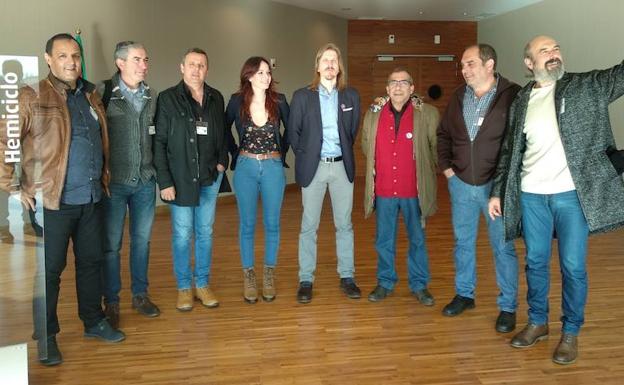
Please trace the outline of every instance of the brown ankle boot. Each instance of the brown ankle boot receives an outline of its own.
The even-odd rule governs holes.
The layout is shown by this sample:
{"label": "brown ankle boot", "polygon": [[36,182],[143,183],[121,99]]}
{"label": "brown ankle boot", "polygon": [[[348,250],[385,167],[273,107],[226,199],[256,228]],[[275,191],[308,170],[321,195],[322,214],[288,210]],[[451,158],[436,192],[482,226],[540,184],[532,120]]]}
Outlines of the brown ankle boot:
{"label": "brown ankle boot", "polygon": [[178,296],[176,306],[176,310],[185,312],[192,310],[193,306],[193,289],[183,289],[178,291]]}
{"label": "brown ankle boot", "polygon": [[512,347],[519,348],[527,348],[532,346],[539,341],[546,339],[548,336],[549,331],[548,328],[548,324],[540,325],[535,325],[529,323],[518,333],[513,337],[510,343]]}
{"label": "brown ankle boot", "polygon": [[274,271],[274,267],[269,267],[265,266],[263,273],[263,289],[262,296],[265,301],[270,302],[274,300],[276,296],[276,291],[274,279],[275,277]]}
{"label": "brown ankle boot", "polygon": [[253,303],[257,302],[258,293],[257,288],[255,271],[253,267],[247,269],[243,269],[244,277],[244,300],[249,303]]}
{"label": "brown ankle boot", "polygon": [[210,288],[208,286],[204,287],[195,289],[195,297],[200,300],[203,306],[210,308],[218,307],[219,303],[216,296]]}
{"label": "brown ankle boot", "polygon": [[566,333],[563,333],[559,343],[553,354],[552,360],[556,363],[562,365],[566,365],[574,363],[577,359],[578,351],[577,336]]}

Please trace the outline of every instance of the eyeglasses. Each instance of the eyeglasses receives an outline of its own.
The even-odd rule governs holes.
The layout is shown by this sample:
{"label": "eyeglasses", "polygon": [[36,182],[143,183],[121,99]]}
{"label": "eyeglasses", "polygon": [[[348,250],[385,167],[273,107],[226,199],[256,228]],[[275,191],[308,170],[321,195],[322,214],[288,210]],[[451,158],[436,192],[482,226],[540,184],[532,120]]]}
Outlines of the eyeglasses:
{"label": "eyeglasses", "polygon": [[392,88],[401,87],[408,87],[412,85],[412,82],[409,80],[391,80],[387,82],[388,86]]}

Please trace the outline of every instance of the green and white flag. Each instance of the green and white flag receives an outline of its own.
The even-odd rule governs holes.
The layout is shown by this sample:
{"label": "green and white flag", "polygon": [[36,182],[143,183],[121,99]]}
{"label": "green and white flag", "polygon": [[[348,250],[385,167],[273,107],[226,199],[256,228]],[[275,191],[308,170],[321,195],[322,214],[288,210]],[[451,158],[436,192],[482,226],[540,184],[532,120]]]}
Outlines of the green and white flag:
{"label": "green and white flag", "polygon": [[86,80],[87,79],[86,66],[86,60],[85,58],[83,45],[81,37],[81,30],[77,29],[76,33],[75,38],[78,43],[80,48],[81,58],[81,68],[82,78]]}

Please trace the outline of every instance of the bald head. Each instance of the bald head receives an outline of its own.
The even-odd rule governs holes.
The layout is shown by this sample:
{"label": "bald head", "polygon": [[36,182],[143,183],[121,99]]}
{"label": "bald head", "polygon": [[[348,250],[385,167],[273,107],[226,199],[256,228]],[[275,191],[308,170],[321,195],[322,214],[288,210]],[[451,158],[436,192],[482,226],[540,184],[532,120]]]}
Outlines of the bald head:
{"label": "bald head", "polygon": [[559,44],[556,40],[549,36],[541,35],[529,41],[525,47],[524,58],[524,62],[527,68],[533,75],[539,85],[546,85],[554,82],[560,79],[565,71]]}
{"label": "bald head", "polygon": [[534,51],[536,47],[542,46],[546,43],[550,43],[559,46],[555,39],[549,36],[545,35],[539,35],[530,40],[525,46],[524,53],[524,58],[534,58]]}

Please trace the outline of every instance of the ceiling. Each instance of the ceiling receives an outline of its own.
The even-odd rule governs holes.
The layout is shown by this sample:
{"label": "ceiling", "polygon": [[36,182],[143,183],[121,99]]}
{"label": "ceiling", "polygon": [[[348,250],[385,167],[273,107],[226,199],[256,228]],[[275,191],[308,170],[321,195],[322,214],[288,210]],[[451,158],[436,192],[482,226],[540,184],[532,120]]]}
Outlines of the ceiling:
{"label": "ceiling", "polygon": [[461,21],[477,21],[500,15],[544,0],[271,0],[273,1],[298,7],[322,12],[346,19],[415,20],[423,20],[432,21],[436,20]]}

